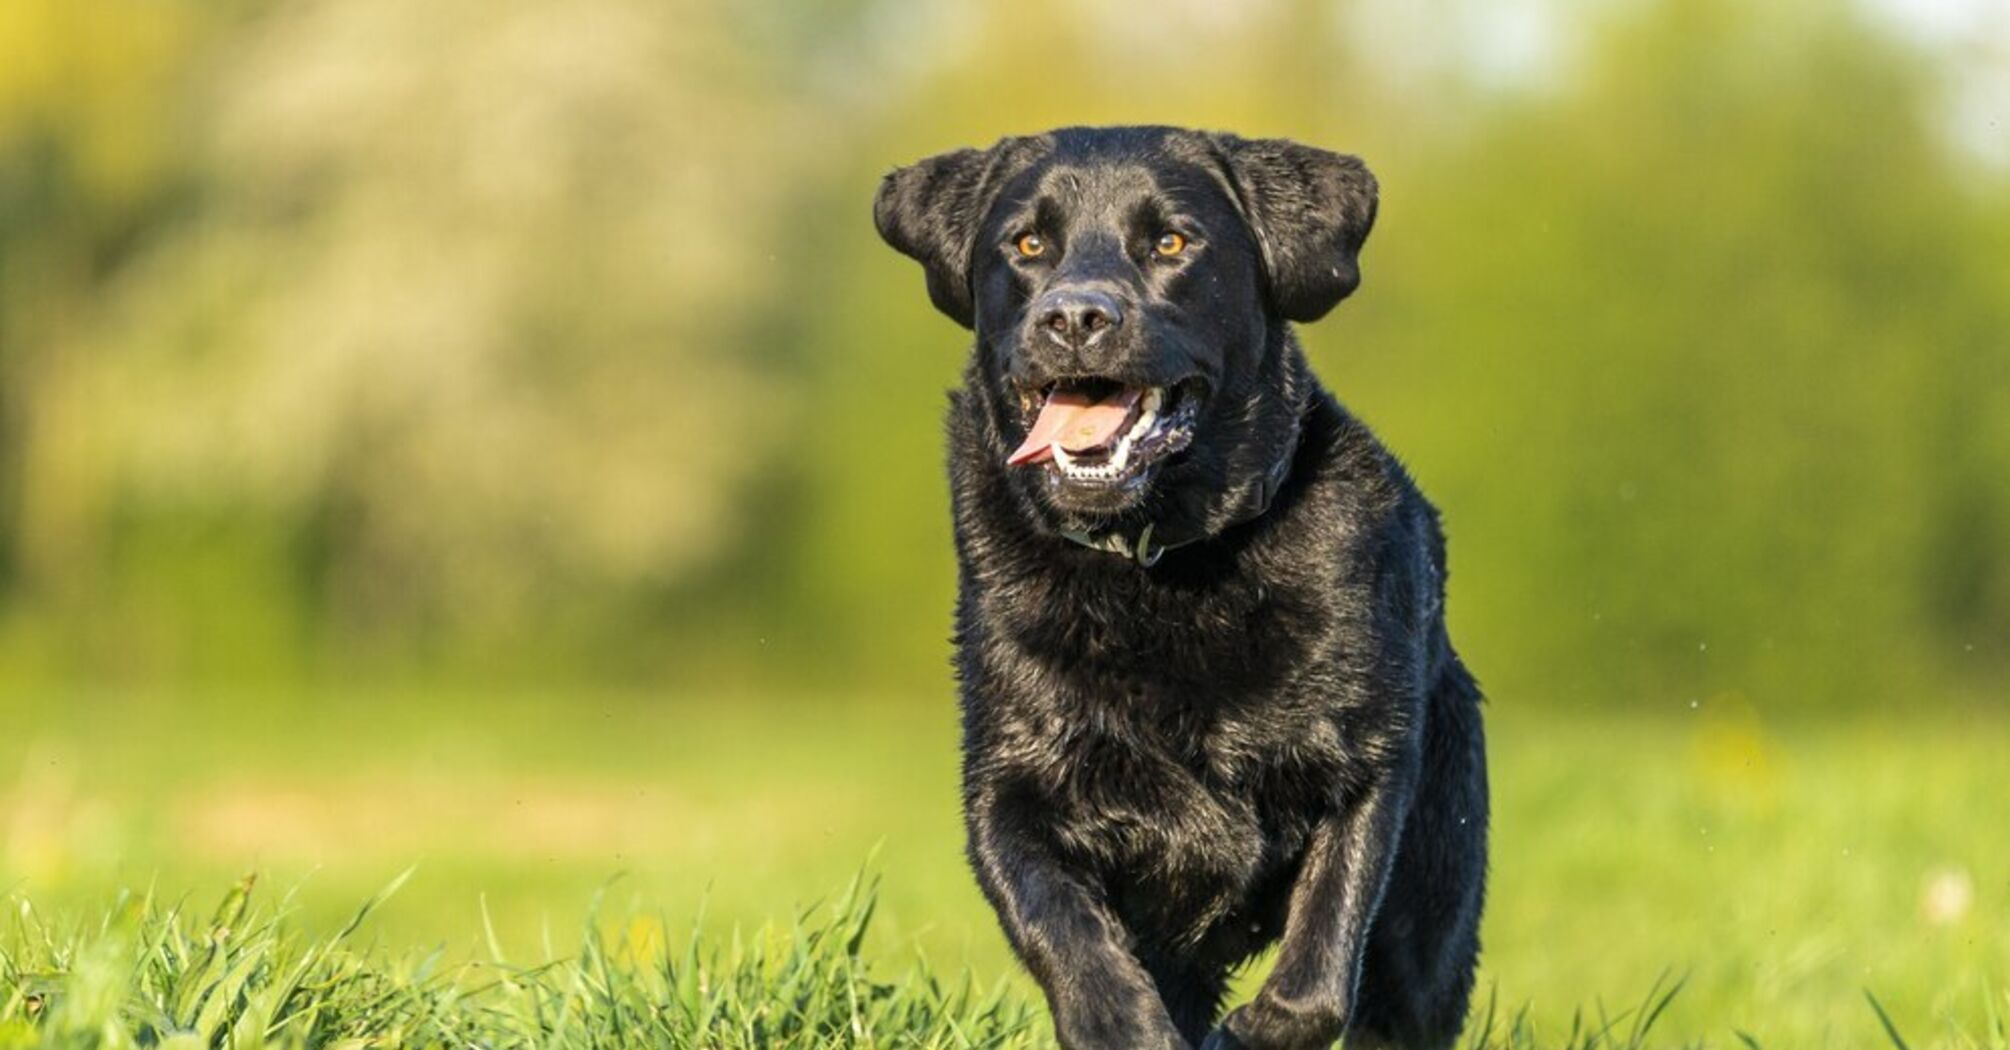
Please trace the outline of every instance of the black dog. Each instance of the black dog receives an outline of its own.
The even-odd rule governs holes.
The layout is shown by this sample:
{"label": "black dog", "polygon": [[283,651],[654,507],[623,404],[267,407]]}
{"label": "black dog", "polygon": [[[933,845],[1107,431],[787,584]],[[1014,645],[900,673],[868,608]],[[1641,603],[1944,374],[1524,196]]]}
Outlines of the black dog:
{"label": "black dog", "polygon": [[[1164,128],[1068,129],[935,156],[887,176],[874,204],[881,236],[923,264],[933,304],[977,334],[974,353],[947,420],[960,581],[956,636],[964,715],[964,795],[970,860],[1016,951],[1044,989],[1064,1047],[1255,1047],[1448,1046],[1461,1030],[1472,985],[1484,881],[1488,803],[1478,689],[1451,648],[1443,622],[1444,550],[1436,515],[1393,456],[1315,380],[1288,323],[1318,320],[1358,285],[1357,255],[1376,215],[1377,183],[1358,159],[1294,144]],[[1228,971],[1281,937],[1275,969],[1253,1000],[1214,1027]]]}

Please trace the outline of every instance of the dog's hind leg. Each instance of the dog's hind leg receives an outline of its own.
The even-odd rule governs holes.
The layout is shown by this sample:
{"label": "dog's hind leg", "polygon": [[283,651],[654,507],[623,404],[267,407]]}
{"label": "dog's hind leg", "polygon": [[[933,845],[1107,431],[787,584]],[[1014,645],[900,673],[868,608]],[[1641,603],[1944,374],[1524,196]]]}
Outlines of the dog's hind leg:
{"label": "dog's hind leg", "polygon": [[1347,1046],[1352,1050],[1387,1046],[1429,1050],[1453,1045],[1467,1016],[1478,950],[1478,930],[1484,893],[1488,815],[1484,745],[1476,687],[1461,667],[1452,667],[1436,689],[1427,729],[1425,768],[1392,875],[1369,940]]}
{"label": "dog's hind leg", "polygon": [[1358,993],[1356,1011],[1344,1042],[1346,1050],[1446,1050],[1455,1045],[1465,1020],[1473,978],[1471,961],[1477,949],[1476,937],[1469,929],[1457,932],[1458,943],[1442,945],[1439,959],[1420,959],[1413,944],[1375,938],[1370,947]]}

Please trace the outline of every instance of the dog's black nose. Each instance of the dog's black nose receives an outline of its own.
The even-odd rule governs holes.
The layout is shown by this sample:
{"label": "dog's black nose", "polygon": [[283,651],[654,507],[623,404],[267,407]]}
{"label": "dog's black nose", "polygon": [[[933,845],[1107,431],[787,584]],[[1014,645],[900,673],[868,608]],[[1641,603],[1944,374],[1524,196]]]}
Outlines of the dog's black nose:
{"label": "dog's black nose", "polygon": [[1041,297],[1033,311],[1038,324],[1063,345],[1078,349],[1090,346],[1105,333],[1120,326],[1123,321],[1123,311],[1116,299],[1107,293],[1093,290],[1058,290]]}

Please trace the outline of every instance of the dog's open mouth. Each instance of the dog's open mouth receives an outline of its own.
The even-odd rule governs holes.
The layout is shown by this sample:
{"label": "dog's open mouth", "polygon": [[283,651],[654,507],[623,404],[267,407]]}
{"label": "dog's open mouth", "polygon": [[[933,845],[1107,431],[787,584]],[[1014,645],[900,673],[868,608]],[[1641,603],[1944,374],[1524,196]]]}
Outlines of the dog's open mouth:
{"label": "dog's open mouth", "polygon": [[1200,399],[1194,381],[1168,386],[1129,386],[1104,377],[1061,379],[1023,401],[1030,420],[1027,437],[1006,460],[1011,466],[1041,464],[1068,481],[1089,484],[1116,484],[1141,475],[1149,466],[1187,447],[1191,441]]}

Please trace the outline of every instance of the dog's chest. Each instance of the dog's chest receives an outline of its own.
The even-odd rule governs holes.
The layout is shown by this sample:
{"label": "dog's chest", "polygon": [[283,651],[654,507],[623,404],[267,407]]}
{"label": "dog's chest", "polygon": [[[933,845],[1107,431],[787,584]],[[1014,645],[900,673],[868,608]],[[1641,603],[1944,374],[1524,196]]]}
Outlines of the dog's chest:
{"label": "dog's chest", "polygon": [[1317,631],[1321,587],[1229,572],[1210,577],[1172,565],[1147,575],[1130,566],[1090,564],[1081,570],[1043,573],[1009,582],[966,578],[962,661],[984,774],[1039,787],[1033,819],[1075,867],[1102,880],[1113,904],[1139,936],[1185,950],[1253,934],[1300,855],[1316,821],[1329,812],[1347,780],[1350,750],[1336,719],[1332,638]]}
{"label": "dog's chest", "polygon": [[1346,752],[1330,720],[1312,706],[1285,704],[1269,706],[1262,720],[1234,716],[1201,704],[1139,692],[1131,695],[1071,698],[1086,706],[1047,722],[1055,732],[1043,749],[1051,834],[1074,861],[1099,874],[1133,926],[1176,944],[1195,944],[1228,925],[1248,926],[1253,901],[1297,860],[1315,822],[1337,794]]}

